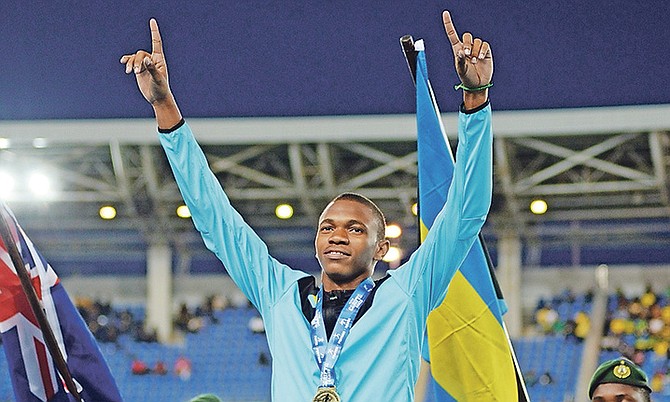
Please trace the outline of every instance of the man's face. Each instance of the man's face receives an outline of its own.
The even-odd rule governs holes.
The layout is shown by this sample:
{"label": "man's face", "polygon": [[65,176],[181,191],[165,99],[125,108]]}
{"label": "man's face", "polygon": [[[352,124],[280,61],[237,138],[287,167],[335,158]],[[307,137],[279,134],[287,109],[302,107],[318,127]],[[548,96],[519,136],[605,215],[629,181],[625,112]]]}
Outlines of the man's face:
{"label": "man's face", "polygon": [[370,276],[376,262],[381,259],[388,249],[388,244],[387,240],[377,241],[379,226],[374,214],[369,207],[356,201],[341,199],[328,205],[321,215],[315,240],[316,256],[324,272],[323,280],[326,290],[354,288],[363,279]]}
{"label": "man's face", "polygon": [[642,389],[628,385],[615,383],[605,383],[599,385],[594,391],[592,398],[592,402],[642,402],[646,401]]}

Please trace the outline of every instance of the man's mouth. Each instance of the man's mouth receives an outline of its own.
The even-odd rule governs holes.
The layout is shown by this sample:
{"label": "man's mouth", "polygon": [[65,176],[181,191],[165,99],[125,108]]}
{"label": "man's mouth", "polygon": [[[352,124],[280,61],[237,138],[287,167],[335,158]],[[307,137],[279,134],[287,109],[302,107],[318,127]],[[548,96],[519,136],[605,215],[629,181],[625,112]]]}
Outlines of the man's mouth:
{"label": "man's mouth", "polygon": [[341,250],[328,250],[323,254],[327,257],[333,259],[341,259],[347,257],[351,255]]}

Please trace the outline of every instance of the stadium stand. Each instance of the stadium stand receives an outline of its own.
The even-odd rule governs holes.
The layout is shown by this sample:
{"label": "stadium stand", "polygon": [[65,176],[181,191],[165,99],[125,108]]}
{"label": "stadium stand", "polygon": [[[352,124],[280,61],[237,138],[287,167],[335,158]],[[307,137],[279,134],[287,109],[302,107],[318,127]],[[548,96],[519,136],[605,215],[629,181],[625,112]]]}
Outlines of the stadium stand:
{"label": "stadium stand", "polygon": [[[137,341],[131,331],[121,333],[115,341],[100,342],[100,346],[117,381],[126,401],[186,401],[195,394],[210,392],[217,394],[226,402],[269,402],[271,368],[270,355],[265,336],[250,329],[248,323],[258,314],[253,307],[242,306],[215,310],[198,332],[184,331],[181,341],[174,345]],[[584,350],[584,343],[576,330],[580,316],[588,316],[592,306],[590,292],[575,294],[565,291],[547,300],[540,300],[534,313],[535,321],[529,324],[528,335],[513,340],[514,349],[526,382],[531,400],[541,402],[563,402],[573,400],[578,372]],[[653,298],[646,292],[639,296],[626,296],[618,292],[608,296],[608,316],[626,320],[625,328],[619,333],[618,342],[612,342],[612,318],[607,321],[599,361],[605,361],[623,354],[639,363],[650,377],[655,402],[670,402],[670,382],[667,340],[662,337],[664,329],[668,327],[668,295],[655,293]],[[164,376],[154,372],[140,376],[131,374],[131,364],[134,357],[144,362],[152,370],[159,361],[166,365],[168,371]],[[140,305],[116,306],[106,312],[111,318],[127,312],[137,321],[142,321],[145,309]],[[182,356],[190,361],[193,373],[187,378],[176,375],[173,364]],[[13,401],[13,394],[10,381],[0,381],[0,402]],[[650,320],[660,314],[663,327],[654,338],[649,336]],[[4,353],[0,350],[0,378],[9,379]],[[540,321],[547,316],[540,311],[552,311],[556,313],[550,326]],[[635,320],[623,312],[633,311]],[[652,313],[658,305],[661,313]]]}

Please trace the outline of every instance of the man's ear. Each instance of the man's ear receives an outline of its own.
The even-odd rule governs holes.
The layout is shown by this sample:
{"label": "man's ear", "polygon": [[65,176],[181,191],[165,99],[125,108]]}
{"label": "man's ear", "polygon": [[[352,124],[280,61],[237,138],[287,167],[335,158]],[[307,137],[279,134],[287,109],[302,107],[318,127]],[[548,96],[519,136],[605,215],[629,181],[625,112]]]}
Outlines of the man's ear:
{"label": "man's ear", "polygon": [[378,242],[374,258],[374,260],[379,261],[383,259],[383,258],[389,250],[390,246],[390,241],[386,239],[385,239]]}

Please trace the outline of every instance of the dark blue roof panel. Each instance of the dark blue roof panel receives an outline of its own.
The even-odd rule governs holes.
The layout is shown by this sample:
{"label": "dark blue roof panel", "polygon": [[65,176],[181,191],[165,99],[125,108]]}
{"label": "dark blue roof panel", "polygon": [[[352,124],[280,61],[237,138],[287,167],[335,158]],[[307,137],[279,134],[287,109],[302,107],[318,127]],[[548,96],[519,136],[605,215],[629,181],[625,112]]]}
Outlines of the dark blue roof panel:
{"label": "dark blue roof panel", "polygon": [[431,80],[445,111],[448,103],[458,104],[458,95],[450,87],[457,81],[439,14],[444,7],[450,7],[458,30],[468,29],[492,42],[496,67],[492,98],[497,109],[524,109],[670,103],[666,82],[669,74],[666,57],[670,54],[669,27],[666,20],[670,7],[666,1],[617,2],[565,0],[561,2],[481,1],[471,2],[405,1],[269,2],[253,0],[243,2],[94,0],[86,2],[1,2],[0,7],[0,119],[53,119],[150,117],[151,112],[118,62],[121,55],[150,45],[148,18],[157,17],[165,41],[173,88],[185,115],[195,117],[378,114],[414,113],[413,89],[397,39],[405,33],[427,41]]}

